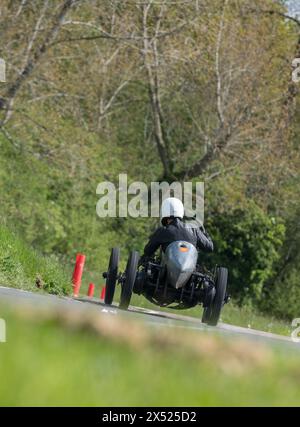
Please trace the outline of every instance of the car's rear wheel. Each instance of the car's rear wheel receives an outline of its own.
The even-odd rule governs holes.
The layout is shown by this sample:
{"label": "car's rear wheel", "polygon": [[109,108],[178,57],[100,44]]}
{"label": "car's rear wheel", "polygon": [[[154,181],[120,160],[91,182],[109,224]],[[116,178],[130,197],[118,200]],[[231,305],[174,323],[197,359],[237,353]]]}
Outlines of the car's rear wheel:
{"label": "car's rear wheel", "polygon": [[125,278],[122,284],[122,285],[119,308],[127,310],[128,306],[129,306],[137,273],[138,264],[139,260],[139,256],[138,252],[134,251],[132,251],[129,257],[126,268],[125,274]]}
{"label": "car's rear wheel", "polygon": [[228,272],[227,268],[222,267],[218,267],[216,273],[216,278],[215,285],[216,291],[215,296],[212,303],[209,307],[204,308],[202,319],[202,322],[207,324],[211,326],[216,326],[219,320],[222,308],[225,302],[227,286],[228,276]]}
{"label": "car's rear wheel", "polygon": [[112,248],[110,258],[108,270],[106,274],[106,288],[104,301],[106,305],[111,305],[113,301],[118,273],[118,268],[120,256],[120,249],[118,248]]}

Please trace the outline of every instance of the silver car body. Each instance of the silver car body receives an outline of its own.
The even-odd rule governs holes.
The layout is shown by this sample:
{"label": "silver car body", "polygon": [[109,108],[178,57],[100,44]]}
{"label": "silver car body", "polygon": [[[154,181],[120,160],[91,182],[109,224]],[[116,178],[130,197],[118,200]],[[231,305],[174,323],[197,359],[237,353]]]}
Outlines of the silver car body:
{"label": "silver car body", "polygon": [[182,288],[188,281],[195,270],[197,264],[198,254],[197,250],[193,244],[183,241],[175,241],[168,245],[168,246],[163,257],[162,262],[166,268],[167,272],[167,279],[169,284],[173,286],[177,289]]}

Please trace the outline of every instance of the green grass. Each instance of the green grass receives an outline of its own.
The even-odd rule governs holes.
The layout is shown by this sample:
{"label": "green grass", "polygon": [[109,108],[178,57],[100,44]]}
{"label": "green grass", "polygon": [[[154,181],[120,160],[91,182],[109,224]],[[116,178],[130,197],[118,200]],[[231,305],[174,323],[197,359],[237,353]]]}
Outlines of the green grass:
{"label": "green grass", "polygon": [[54,256],[50,257],[45,257],[27,245],[11,231],[6,227],[0,224],[0,285],[8,286],[32,291],[40,289],[53,294],[64,294],[70,290],[70,279],[68,274],[62,267]]}
{"label": "green grass", "polygon": [[258,344],[229,341],[203,334],[194,334],[187,331],[183,334],[162,329],[155,329],[149,339],[149,330],[141,326],[136,331],[124,320],[118,320],[113,329],[106,334],[107,316],[100,321],[98,315],[96,328],[90,327],[93,321],[82,324],[80,319],[71,327],[72,321],[66,322],[65,314],[44,317],[39,312],[35,315],[9,310],[1,306],[0,317],[5,318],[7,326],[7,342],[0,344],[0,405],[19,405],[126,405],[130,406],[167,405],[300,405],[299,381],[300,377],[299,351],[263,347]]}
{"label": "green grass", "polygon": [[278,319],[272,316],[270,316],[256,312],[254,308],[242,307],[238,307],[233,303],[235,302],[231,302],[224,307],[222,314],[222,321],[229,324],[241,326],[259,330],[272,333],[289,336],[291,335],[292,329],[291,324],[286,321]]}

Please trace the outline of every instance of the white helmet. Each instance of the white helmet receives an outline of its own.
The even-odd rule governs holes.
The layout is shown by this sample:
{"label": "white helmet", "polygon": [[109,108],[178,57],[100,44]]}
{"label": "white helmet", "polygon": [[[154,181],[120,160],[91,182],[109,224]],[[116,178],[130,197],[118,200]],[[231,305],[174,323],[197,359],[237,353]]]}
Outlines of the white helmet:
{"label": "white helmet", "polygon": [[184,208],[183,204],[180,199],[172,197],[171,197],[164,200],[163,200],[161,208],[161,219],[165,218],[166,217],[177,217],[182,219],[184,215]]}

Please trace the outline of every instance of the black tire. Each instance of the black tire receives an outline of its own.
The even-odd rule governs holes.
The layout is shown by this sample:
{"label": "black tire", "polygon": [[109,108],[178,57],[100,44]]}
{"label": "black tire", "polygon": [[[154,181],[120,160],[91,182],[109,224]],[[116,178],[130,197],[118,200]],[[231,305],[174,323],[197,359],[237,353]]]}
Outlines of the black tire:
{"label": "black tire", "polygon": [[118,248],[112,248],[110,258],[109,265],[107,273],[106,282],[106,288],[104,301],[106,305],[111,305],[113,301],[118,273],[118,269],[120,254],[120,249]]}
{"label": "black tire", "polygon": [[209,307],[205,307],[203,311],[202,318],[202,323],[207,323],[209,320],[211,308]]}
{"label": "black tire", "polygon": [[130,302],[137,273],[138,264],[139,260],[139,256],[138,252],[134,251],[132,251],[129,257],[126,268],[125,276],[125,280],[122,285],[119,307],[120,308],[125,310],[128,309]]}
{"label": "black tire", "polygon": [[203,312],[202,318],[202,322],[207,324],[211,326],[216,326],[219,320],[222,308],[224,304],[226,294],[228,277],[228,272],[227,268],[222,267],[218,267],[216,273],[216,283],[215,281],[216,293],[214,299],[210,307],[205,308]]}

